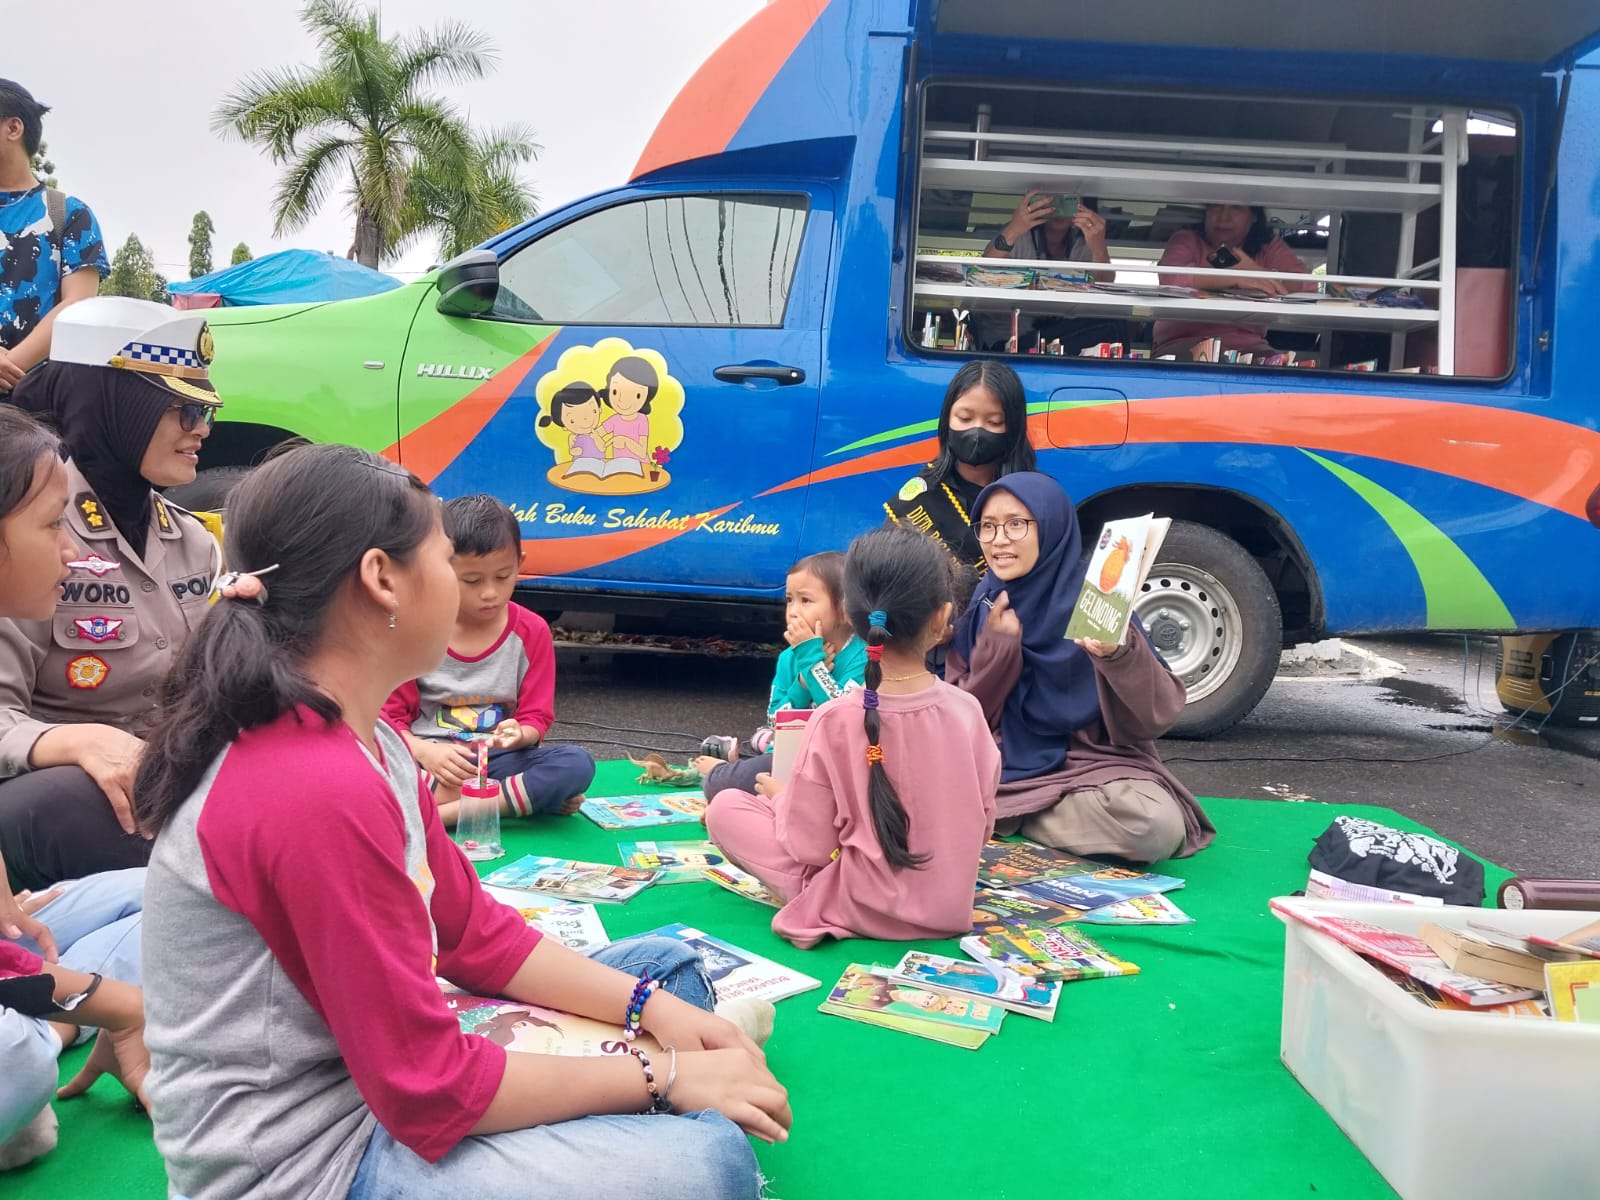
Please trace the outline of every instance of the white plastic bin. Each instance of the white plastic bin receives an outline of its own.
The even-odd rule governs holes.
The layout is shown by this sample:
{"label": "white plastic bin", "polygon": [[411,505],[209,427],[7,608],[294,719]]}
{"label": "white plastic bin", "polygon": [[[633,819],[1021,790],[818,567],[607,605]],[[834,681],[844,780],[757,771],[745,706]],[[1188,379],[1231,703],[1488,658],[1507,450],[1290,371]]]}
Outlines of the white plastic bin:
{"label": "white plastic bin", "polygon": [[[1326,935],[1279,914],[1287,926],[1281,1060],[1405,1200],[1526,1200],[1600,1196],[1600,1027],[1431,1009],[1395,985],[1367,961]],[[1562,934],[1594,920],[1594,914],[1546,910],[1506,911],[1459,907],[1435,908],[1287,898],[1273,902],[1299,911],[1346,916],[1399,932],[1416,933],[1424,922],[1463,929],[1469,920],[1487,921],[1512,932]]]}

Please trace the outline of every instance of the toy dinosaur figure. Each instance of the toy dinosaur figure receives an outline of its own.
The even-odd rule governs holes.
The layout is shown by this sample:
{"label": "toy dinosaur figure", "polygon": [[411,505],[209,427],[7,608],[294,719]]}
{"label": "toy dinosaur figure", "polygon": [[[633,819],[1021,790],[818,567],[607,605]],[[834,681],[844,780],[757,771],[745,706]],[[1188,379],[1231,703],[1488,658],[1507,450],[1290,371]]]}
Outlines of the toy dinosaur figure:
{"label": "toy dinosaur figure", "polygon": [[661,784],[666,786],[687,788],[700,786],[702,779],[700,772],[691,766],[680,768],[670,767],[660,753],[649,753],[642,760],[629,757],[629,761],[643,770],[635,782]]}

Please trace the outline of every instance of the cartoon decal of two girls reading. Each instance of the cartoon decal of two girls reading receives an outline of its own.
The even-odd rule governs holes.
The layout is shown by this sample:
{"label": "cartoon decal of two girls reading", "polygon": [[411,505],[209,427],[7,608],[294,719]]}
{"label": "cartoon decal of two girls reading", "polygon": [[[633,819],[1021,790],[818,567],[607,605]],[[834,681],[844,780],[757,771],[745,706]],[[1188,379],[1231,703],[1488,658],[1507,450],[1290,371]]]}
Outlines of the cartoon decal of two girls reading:
{"label": "cartoon decal of two girls reading", "polygon": [[681,412],[685,396],[680,382],[670,375],[665,359],[655,350],[634,348],[621,338],[607,338],[592,347],[576,346],[564,351],[555,369],[539,379],[535,389],[541,412],[537,422],[538,437],[554,452],[555,464],[546,475],[549,483],[569,491],[602,495],[632,495],[658,491],[671,481],[665,465],[682,440]]}

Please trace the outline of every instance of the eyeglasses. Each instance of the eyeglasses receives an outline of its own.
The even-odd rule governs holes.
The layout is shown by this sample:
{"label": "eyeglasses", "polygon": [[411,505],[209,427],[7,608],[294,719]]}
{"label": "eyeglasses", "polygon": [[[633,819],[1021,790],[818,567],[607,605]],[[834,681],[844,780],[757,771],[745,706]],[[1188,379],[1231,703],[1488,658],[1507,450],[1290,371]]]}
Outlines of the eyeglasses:
{"label": "eyeglasses", "polygon": [[213,406],[195,402],[170,405],[170,409],[178,411],[181,429],[187,433],[192,433],[203,423],[208,430],[215,426],[216,410]]}
{"label": "eyeglasses", "polygon": [[995,540],[999,531],[1003,528],[1009,541],[1015,542],[1026,536],[1031,526],[1036,524],[1036,520],[1020,518],[1011,518],[1001,523],[985,520],[977,526],[977,538],[982,543],[990,543]]}

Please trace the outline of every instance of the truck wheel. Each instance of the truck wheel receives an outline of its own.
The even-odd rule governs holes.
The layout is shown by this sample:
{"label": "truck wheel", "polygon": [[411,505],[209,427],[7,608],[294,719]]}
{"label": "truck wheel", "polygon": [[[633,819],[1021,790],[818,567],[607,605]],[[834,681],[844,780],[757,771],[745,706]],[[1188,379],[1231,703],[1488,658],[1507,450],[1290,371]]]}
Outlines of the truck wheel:
{"label": "truck wheel", "polygon": [[236,466],[202,469],[193,482],[168,489],[164,494],[172,503],[192,511],[218,511],[225,508],[228,495],[234,487],[248,475],[252,468]]}
{"label": "truck wheel", "polygon": [[1134,607],[1158,651],[1187,687],[1187,706],[1169,736],[1204,739],[1229,729],[1253,710],[1274,678],[1282,650],[1281,614],[1277,597],[1260,566],[1237,542],[1208,526],[1175,520]]}

